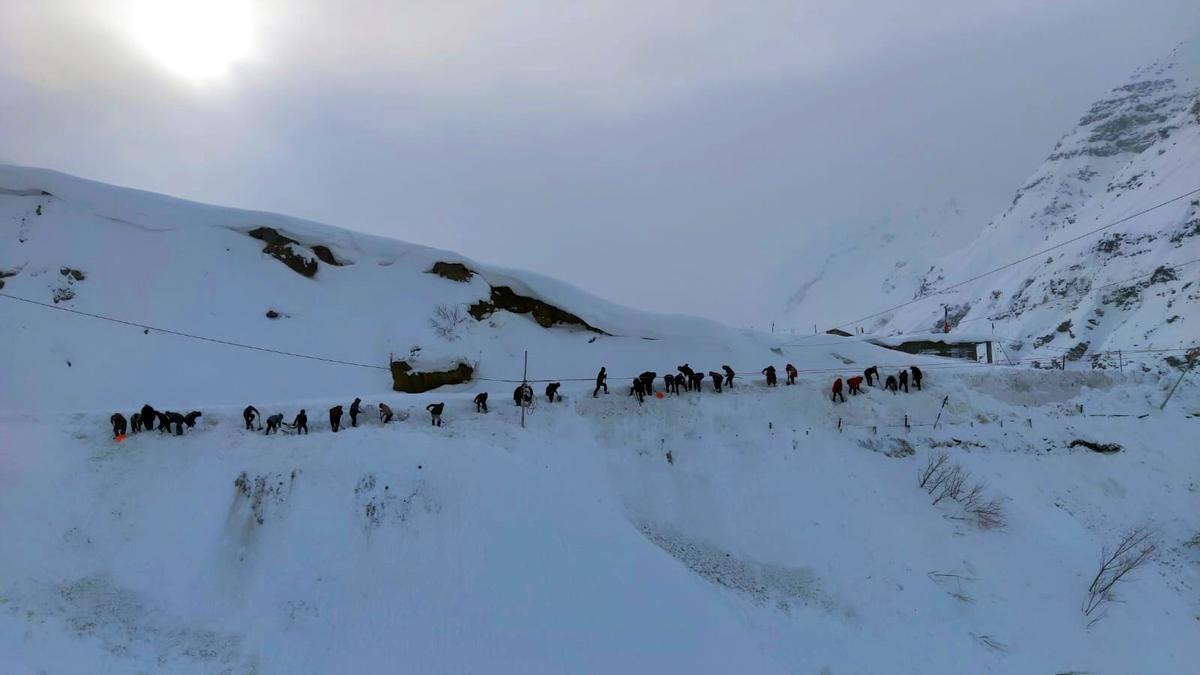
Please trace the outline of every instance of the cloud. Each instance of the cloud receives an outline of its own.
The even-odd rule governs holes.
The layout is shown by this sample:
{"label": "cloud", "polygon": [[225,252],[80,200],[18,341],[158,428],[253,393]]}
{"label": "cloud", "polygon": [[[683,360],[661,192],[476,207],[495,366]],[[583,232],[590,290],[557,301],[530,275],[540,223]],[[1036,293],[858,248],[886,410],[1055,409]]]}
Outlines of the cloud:
{"label": "cloud", "polygon": [[255,49],[223,79],[195,83],[174,77],[128,38],[120,19],[133,0],[14,1],[0,5],[0,145],[7,159],[206,201],[281,211],[556,275],[621,302],[765,325],[772,309],[755,303],[769,270],[814,237],[825,237],[852,223],[957,198],[983,218],[998,209],[1089,103],[1140,65],[1159,56],[1195,27],[1196,11],[1189,1],[1161,0],[1134,5],[1118,0],[1019,0],[821,3],[675,1],[617,2],[402,2],[262,0],[253,3]]}

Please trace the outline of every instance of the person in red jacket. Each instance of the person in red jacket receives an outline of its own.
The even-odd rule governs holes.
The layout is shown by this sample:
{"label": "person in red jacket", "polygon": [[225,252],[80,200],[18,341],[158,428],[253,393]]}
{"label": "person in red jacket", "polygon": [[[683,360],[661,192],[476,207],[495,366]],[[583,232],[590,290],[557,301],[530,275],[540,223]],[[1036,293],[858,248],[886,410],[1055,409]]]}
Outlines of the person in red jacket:
{"label": "person in red jacket", "polygon": [[860,393],[860,389],[863,379],[861,376],[857,376],[848,379],[847,382],[851,394],[856,395]]}
{"label": "person in red jacket", "polygon": [[786,385],[791,385],[795,384],[798,373],[797,369],[792,364],[788,363],[785,367],[787,378]]}
{"label": "person in red jacket", "polygon": [[835,381],[832,387],[832,399],[835,403],[840,396],[842,402],[846,402],[843,393],[843,381],[839,376]]}

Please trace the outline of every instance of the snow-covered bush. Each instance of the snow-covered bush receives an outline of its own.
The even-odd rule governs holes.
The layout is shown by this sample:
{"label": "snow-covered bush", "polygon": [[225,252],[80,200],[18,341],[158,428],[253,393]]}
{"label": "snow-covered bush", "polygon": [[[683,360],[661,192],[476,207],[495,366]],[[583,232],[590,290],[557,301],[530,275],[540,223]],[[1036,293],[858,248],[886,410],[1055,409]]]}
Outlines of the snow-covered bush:
{"label": "snow-covered bush", "polygon": [[458,339],[457,331],[458,326],[467,321],[467,315],[461,305],[441,304],[435,307],[433,314],[429,320],[430,326],[436,335],[449,341]]}

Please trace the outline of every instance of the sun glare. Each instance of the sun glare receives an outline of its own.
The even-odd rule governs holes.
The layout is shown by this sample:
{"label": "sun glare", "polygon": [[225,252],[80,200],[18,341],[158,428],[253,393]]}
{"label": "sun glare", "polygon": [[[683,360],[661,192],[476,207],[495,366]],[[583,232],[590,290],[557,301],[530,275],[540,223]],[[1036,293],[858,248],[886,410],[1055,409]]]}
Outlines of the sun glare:
{"label": "sun glare", "polygon": [[162,67],[181,77],[194,80],[208,80],[226,75],[231,66],[248,55],[252,46],[253,19],[248,0],[142,0],[133,7],[129,20],[129,27],[134,38]]}

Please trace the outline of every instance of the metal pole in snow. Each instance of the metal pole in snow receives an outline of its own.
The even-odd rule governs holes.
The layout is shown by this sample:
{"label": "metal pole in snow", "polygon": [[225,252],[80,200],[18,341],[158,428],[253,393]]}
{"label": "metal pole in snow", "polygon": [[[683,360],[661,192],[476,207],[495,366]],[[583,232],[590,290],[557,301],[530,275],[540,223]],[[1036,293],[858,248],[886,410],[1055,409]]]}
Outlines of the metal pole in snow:
{"label": "metal pole in snow", "polygon": [[1189,353],[1189,367],[1183,370],[1183,371],[1160,406],[1160,411],[1164,409],[1166,404],[1171,398],[1184,377],[1188,374],[1194,365],[1195,359],[1194,355]]}
{"label": "metal pole in snow", "polygon": [[528,386],[527,380],[528,358],[528,353],[527,349],[524,353],[524,365],[522,387],[521,419],[521,424],[522,428],[525,428],[526,405],[524,401],[525,392],[524,387]]}
{"label": "metal pole in snow", "polygon": [[944,398],[938,414],[934,424],[932,428],[936,429],[940,420],[941,415],[948,401],[948,396],[944,397]]}

